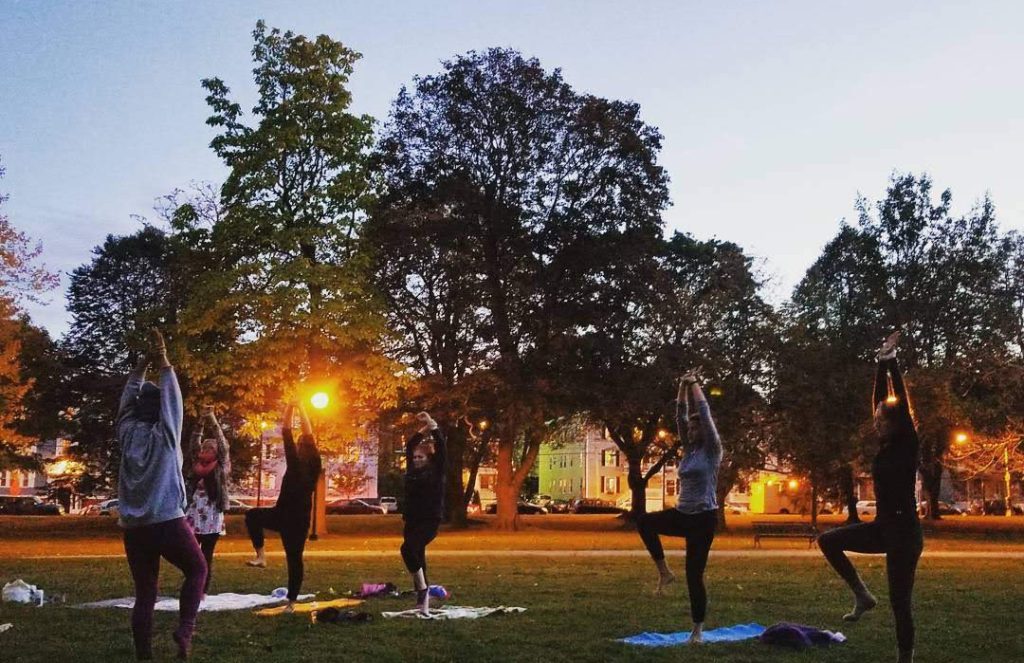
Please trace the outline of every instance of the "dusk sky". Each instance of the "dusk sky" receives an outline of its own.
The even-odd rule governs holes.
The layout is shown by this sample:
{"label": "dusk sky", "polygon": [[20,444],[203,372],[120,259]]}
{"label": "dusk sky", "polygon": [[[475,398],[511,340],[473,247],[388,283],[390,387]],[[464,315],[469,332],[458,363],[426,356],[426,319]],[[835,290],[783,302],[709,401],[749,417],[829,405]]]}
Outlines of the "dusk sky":
{"label": "dusk sky", "polygon": [[140,227],[133,214],[151,217],[154,199],[194,180],[220,182],[226,172],[208,146],[212,136],[200,78],[221,76],[246,109],[253,103],[251,32],[257,20],[308,35],[325,33],[363,54],[353,79],[354,110],[385,120],[392,98],[414,76],[438,72],[442,60],[471,49],[506,45],[538,58],[546,68],[561,67],[566,81],[581,91],[640,102],[645,120],[665,135],[661,161],[671,176],[672,207],[665,214],[667,229],[734,241],[759,258],[772,278],[771,300],[782,301],[845,218],[853,220],[856,194],[879,197],[892,170],[930,173],[938,187],[953,189],[955,212],[962,213],[989,191],[1004,229],[1024,229],[1024,191],[1021,162],[1024,151],[1024,38],[1024,2],[997,2],[530,2],[313,2],[0,1],[0,158],[8,171],[0,186],[11,198],[2,208],[17,228],[44,242],[45,262],[65,277],[46,307],[30,306],[31,316],[57,336],[68,327],[63,295],[67,272],[84,263],[107,234],[129,234]]}

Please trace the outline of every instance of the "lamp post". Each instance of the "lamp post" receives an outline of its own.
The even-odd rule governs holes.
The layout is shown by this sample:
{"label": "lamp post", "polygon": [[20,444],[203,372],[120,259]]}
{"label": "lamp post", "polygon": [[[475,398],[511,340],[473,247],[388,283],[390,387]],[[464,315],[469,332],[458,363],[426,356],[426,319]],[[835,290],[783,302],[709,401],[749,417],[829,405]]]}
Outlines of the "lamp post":
{"label": "lamp post", "polygon": [[260,447],[258,459],[257,499],[256,505],[258,509],[261,505],[262,475],[263,465],[265,454],[265,432],[268,425],[266,421],[261,421],[260,424],[261,431],[260,436]]}
{"label": "lamp post", "polygon": [[[321,506],[326,500],[326,492],[325,471],[322,467],[317,483],[317,487],[314,492],[314,499],[311,528],[309,540],[315,541],[319,539],[318,528],[319,530],[318,516]],[[330,400],[328,394],[322,391],[318,391],[310,397],[310,404],[317,410],[324,410],[328,405]],[[316,417],[311,422],[314,428],[314,436],[318,438],[318,432],[316,426]],[[322,503],[318,496],[322,486],[323,488]]]}
{"label": "lamp post", "polygon": [[1011,478],[1009,460],[1009,444],[1004,444],[1004,467],[1005,497],[1005,514],[1008,518],[1012,516],[1012,508],[1010,500]]}

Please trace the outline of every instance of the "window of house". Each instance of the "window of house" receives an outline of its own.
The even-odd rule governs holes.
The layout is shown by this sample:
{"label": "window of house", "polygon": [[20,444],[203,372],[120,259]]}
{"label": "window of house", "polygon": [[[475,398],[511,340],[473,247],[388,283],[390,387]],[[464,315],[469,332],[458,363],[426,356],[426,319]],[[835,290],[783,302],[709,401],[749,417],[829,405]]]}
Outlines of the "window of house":
{"label": "window of house", "polygon": [[666,479],[665,488],[666,496],[676,496],[676,479]]}
{"label": "window of house", "polygon": [[620,477],[603,477],[603,492],[607,494],[619,493],[619,487]]}
{"label": "window of house", "polygon": [[30,487],[34,485],[35,481],[35,472],[34,471],[30,472],[21,472],[21,488]]}
{"label": "window of house", "polygon": [[0,487],[9,487],[10,483],[10,471],[0,471]]}
{"label": "window of house", "polygon": [[602,466],[607,467],[617,467],[619,462],[619,454],[618,450],[612,449],[607,449],[602,452]]}
{"label": "window of house", "polygon": [[272,490],[276,488],[276,475],[267,473],[263,475],[263,488],[266,489]]}
{"label": "window of house", "polygon": [[495,482],[496,476],[489,474],[479,477],[479,481],[480,489],[493,490],[495,486]]}

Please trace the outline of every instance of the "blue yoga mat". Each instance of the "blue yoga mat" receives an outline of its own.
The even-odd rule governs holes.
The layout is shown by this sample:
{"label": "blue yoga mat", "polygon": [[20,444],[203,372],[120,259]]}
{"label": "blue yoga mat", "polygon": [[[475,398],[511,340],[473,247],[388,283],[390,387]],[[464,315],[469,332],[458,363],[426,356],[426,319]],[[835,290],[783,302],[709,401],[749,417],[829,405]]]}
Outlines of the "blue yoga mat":
{"label": "blue yoga mat", "polygon": [[[752,623],[719,628],[703,632],[704,643],[721,642],[733,642],[756,638],[767,629],[763,626]],[[690,631],[682,631],[673,633],[642,633],[638,635],[620,639],[617,641],[635,645],[654,647],[672,646],[688,643],[690,636]]]}

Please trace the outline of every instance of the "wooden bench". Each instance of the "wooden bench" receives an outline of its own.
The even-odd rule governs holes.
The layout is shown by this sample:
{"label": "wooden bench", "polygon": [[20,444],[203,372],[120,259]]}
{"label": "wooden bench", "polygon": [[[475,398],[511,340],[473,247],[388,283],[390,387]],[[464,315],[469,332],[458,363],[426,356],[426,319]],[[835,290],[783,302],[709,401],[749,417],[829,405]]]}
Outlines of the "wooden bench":
{"label": "wooden bench", "polygon": [[755,521],[753,524],[755,548],[759,548],[761,538],[807,538],[809,547],[812,547],[819,534],[818,530],[809,523],[801,522],[781,522]]}

